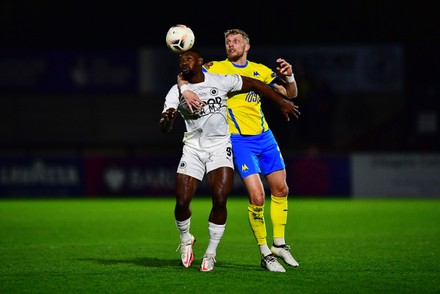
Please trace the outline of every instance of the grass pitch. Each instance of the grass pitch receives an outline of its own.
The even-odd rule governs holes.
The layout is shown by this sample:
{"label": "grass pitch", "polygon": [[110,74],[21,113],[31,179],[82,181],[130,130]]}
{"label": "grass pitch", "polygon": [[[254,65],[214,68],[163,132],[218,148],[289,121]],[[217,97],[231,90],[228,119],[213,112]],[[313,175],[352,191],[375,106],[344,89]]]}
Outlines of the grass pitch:
{"label": "grass pitch", "polygon": [[[231,196],[228,203],[229,215],[224,237],[218,248],[216,268],[210,274],[197,271],[208,241],[207,220],[211,204],[210,199],[195,196],[192,206],[191,232],[197,237],[193,268],[186,269],[179,265],[179,255],[176,251],[179,241],[173,218],[174,198],[132,199],[112,199],[0,200],[0,293],[269,293],[440,293],[440,200],[396,200],[310,199],[290,197],[286,238],[292,247],[293,254],[300,264],[299,268],[287,268],[287,273],[271,273],[261,268],[259,252],[247,220],[247,198]],[[272,239],[267,204],[266,215],[269,243]]]}

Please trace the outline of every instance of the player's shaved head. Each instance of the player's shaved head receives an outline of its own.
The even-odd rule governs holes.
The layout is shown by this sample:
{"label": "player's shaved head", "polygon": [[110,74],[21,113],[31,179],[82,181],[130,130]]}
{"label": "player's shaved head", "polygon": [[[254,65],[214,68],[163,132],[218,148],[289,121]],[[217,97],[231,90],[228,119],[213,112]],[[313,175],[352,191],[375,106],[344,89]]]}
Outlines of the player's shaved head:
{"label": "player's shaved head", "polygon": [[203,58],[202,54],[201,53],[198,49],[193,47],[193,48],[190,49],[182,52],[180,53],[180,57],[182,57],[182,56],[187,54],[190,53],[197,58]]}

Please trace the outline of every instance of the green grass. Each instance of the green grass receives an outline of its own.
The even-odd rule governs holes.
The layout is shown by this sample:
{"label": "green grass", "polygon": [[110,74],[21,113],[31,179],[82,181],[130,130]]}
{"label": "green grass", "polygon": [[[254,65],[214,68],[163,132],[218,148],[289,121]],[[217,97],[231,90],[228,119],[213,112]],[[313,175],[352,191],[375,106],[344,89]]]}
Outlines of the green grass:
{"label": "green grass", "polygon": [[[0,293],[237,293],[440,293],[440,200],[385,200],[311,199],[289,197],[289,221],[286,231],[287,239],[300,266],[296,268],[287,268],[287,273],[272,273],[260,268],[259,252],[247,221],[247,200],[242,197],[231,197],[228,203],[229,213],[226,231],[217,253],[217,265],[212,273],[200,273],[198,268],[207,243],[207,220],[211,199],[196,197],[193,201],[192,233],[198,238],[195,247],[196,260],[193,267],[188,269],[179,266],[179,256],[176,250],[179,240],[173,217],[174,198],[142,199],[116,199],[0,200]],[[271,228],[268,221],[268,241],[271,242]]]}

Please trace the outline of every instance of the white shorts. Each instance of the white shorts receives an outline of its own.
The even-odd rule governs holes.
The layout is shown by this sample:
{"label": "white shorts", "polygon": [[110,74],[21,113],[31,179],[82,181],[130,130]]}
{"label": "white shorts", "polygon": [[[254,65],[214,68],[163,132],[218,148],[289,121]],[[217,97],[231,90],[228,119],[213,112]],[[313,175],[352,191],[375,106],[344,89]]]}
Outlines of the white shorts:
{"label": "white shorts", "polygon": [[230,141],[226,141],[217,146],[203,149],[198,148],[194,148],[194,146],[184,145],[183,148],[183,153],[177,169],[177,173],[184,174],[195,178],[201,181],[203,180],[204,174],[220,167],[229,167],[234,169],[232,151],[232,146]]}

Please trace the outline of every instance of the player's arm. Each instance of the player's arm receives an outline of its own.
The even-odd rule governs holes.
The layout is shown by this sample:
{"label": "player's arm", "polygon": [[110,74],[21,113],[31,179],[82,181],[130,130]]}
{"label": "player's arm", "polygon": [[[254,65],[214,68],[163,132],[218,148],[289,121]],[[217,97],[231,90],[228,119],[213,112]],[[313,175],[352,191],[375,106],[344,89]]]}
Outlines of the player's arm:
{"label": "player's arm", "polygon": [[187,88],[188,81],[184,80],[181,74],[179,74],[178,77],[177,83],[180,91],[185,100],[186,103],[191,112],[193,112],[193,108],[201,110],[205,104],[198,96],[197,94],[192,91],[188,91]]}
{"label": "player's arm", "polygon": [[277,70],[284,79],[278,78],[275,82],[273,86],[274,90],[281,94],[289,99],[295,99],[298,95],[298,90],[292,67],[288,62],[281,58],[279,58],[276,60],[278,64]]}
{"label": "player's arm", "polygon": [[296,105],[291,101],[285,99],[278,93],[268,85],[260,81],[255,79],[242,76],[242,82],[243,80],[242,88],[240,92],[246,92],[253,91],[257,92],[261,95],[271,100],[278,105],[281,111],[284,115],[289,122],[292,115],[293,117],[299,118],[300,113],[297,105]]}
{"label": "player's arm", "polygon": [[159,122],[159,126],[160,130],[163,134],[167,134],[170,133],[173,127],[174,121],[176,117],[177,112],[176,109],[172,108],[168,108],[165,112],[162,113],[161,118]]}

